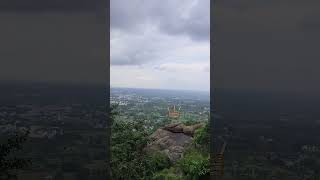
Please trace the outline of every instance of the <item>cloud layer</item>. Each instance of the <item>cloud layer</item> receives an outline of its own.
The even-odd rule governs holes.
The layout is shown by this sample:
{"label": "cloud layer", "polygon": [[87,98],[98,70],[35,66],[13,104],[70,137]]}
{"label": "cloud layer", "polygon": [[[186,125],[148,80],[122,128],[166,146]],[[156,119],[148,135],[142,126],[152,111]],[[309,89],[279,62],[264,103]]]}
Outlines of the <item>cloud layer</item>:
{"label": "cloud layer", "polygon": [[[117,79],[122,82],[123,86],[127,83],[134,81],[133,76],[139,77],[139,85],[146,83],[142,86],[147,86],[151,88],[158,88],[157,84],[151,85],[144,76],[150,76],[151,71],[155,74],[160,71],[174,73],[169,77],[165,76],[155,78],[160,82],[172,82],[172,79],[184,79],[180,76],[187,76],[190,71],[209,77],[208,67],[210,56],[210,21],[210,9],[210,0],[171,0],[157,1],[135,0],[111,0],[111,69],[113,73],[111,79]],[[190,84],[207,79],[203,77],[199,79],[188,78],[191,80],[180,85],[180,87],[175,87],[182,89]],[[120,80],[115,71],[120,71],[121,68],[126,68],[126,73],[121,74],[123,80]],[[209,81],[207,81],[205,86],[201,85],[198,89],[204,88],[209,89]],[[135,69],[140,69],[139,75],[134,75]],[[162,84],[164,88],[170,88],[170,84]],[[112,82],[117,83],[113,80]]]}

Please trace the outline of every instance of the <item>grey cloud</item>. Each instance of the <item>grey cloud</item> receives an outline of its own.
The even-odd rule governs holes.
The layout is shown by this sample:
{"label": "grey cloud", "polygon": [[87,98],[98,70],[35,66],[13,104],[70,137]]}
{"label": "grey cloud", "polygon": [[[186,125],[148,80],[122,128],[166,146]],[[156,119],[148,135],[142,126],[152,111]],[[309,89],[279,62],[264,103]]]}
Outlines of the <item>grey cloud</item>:
{"label": "grey cloud", "polygon": [[[209,41],[210,37],[210,25],[209,27],[210,19],[210,1],[207,0],[201,1],[198,0],[194,6],[191,10],[191,11],[188,18],[183,18],[176,14],[164,13],[169,15],[171,16],[161,16],[166,18],[161,20],[160,27],[163,31],[173,35],[184,34],[189,35],[192,39],[197,40],[204,40]],[[175,12],[174,8],[172,11]]]}
{"label": "grey cloud", "polygon": [[190,64],[180,63],[165,63],[154,67],[155,70],[170,72],[185,72],[193,73],[208,72],[209,64],[205,63],[194,63]]}
{"label": "grey cloud", "polygon": [[[156,1],[152,1],[134,0],[130,1],[126,0],[111,0],[111,28],[120,29],[124,31],[133,31],[139,28],[139,24],[140,25],[147,23],[155,25],[159,27],[161,31],[170,35],[182,35],[184,34],[195,40],[205,40],[209,41],[209,33],[210,5],[210,0],[184,1],[174,1],[170,0]],[[190,17],[184,19],[181,14],[182,10],[178,9],[182,6],[182,3],[191,3],[196,1],[196,3],[190,12]]]}
{"label": "grey cloud", "polygon": [[141,5],[142,1],[140,0],[129,0],[131,1],[125,0],[111,0],[110,5],[110,24],[111,29],[120,29],[126,31],[130,31],[136,28],[138,25],[146,22],[146,17],[143,12],[145,12],[142,10],[143,6]]}
{"label": "grey cloud", "polygon": [[[196,1],[190,0],[181,0],[177,1],[167,0],[160,1],[138,0],[111,0],[111,65],[139,65],[153,61],[162,60],[166,58],[166,52],[171,51],[175,48],[173,45],[175,40],[191,41],[184,37],[189,37],[192,42],[209,42],[210,15],[209,14],[209,0],[200,0]],[[189,11],[187,7],[192,5],[192,2],[195,2]],[[182,2],[188,4],[188,6],[182,5]],[[185,16],[181,13],[186,13],[188,17]],[[177,46],[184,46],[181,43]],[[112,40],[114,37],[115,41]]]}
{"label": "grey cloud", "polygon": [[117,55],[111,55],[111,64],[114,65],[140,65],[147,61],[148,61],[148,59],[153,57],[152,52],[153,51],[135,51],[133,52],[125,53]]}
{"label": "grey cloud", "polygon": [[115,65],[119,66],[124,65],[141,65],[148,61],[148,58],[143,56],[142,55],[142,54],[138,52],[134,53],[127,53],[123,52],[122,54],[118,54],[114,55],[112,53],[110,57],[111,61],[111,65]]}

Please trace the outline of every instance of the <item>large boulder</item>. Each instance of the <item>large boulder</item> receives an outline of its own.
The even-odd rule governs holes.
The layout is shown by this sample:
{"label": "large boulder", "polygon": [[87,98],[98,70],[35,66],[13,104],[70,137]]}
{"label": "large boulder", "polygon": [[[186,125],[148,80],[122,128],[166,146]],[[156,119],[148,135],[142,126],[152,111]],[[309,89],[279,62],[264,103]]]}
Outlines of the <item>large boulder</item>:
{"label": "large boulder", "polygon": [[175,133],[161,128],[157,130],[151,135],[152,142],[147,146],[148,150],[160,151],[165,153],[168,157],[172,163],[174,163],[181,158],[184,151],[187,147],[191,145],[192,141],[192,137],[184,134],[185,133]]}
{"label": "large boulder", "polygon": [[183,125],[182,123],[173,123],[175,124],[170,124],[162,128],[160,128],[153,133],[150,137],[152,141],[148,146],[147,149],[153,151],[160,151],[165,153],[168,157],[172,163],[174,163],[182,157],[183,153],[186,149],[192,145],[193,133],[194,135],[195,130],[203,126],[203,124],[197,124],[190,126]]}
{"label": "large boulder", "polygon": [[175,133],[183,133],[183,131],[184,125],[181,123],[174,123],[167,125],[164,127],[162,128],[165,130]]}
{"label": "large boulder", "polygon": [[204,126],[204,124],[200,123],[188,126],[181,123],[174,123],[172,124],[167,125],[162,129],[175,133],[183,133],[190,136],[193,136],[196,130]]}

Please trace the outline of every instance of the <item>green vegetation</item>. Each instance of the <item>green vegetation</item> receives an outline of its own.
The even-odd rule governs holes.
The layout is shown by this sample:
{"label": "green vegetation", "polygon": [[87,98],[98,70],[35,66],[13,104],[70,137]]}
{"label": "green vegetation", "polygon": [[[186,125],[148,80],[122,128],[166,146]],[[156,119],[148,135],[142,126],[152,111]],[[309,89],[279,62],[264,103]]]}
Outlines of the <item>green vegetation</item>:
{"label": "green vegetation", "polygon": [[204,179],[209,173],[209,165],[208,140],[209,136],[208,125],[206,125],[202,128],[196,131],[194,142],[196,146],[186,151],[181,159],[176,164],[171,164],[167,156],[160,152],[147,152],[146,147],[150,139],[148,138],[150,133],[144,123],[145,121],[140,119],[136,119],[133,121],[123,120],[117,117],[117,113],[113,113],[111,145],[111,167],[113,179],[141,179],[139,180],[150,179],[179,180],[186,179]]}
{"label": "green vegetation", "polygon": [[118,120],[113,122],[112,126],[111,149],[112,156],[111,161],[112,178],[117,179],[144,179],[152,177],[155,172],[170,166],[169,161],[167,157],[163,154],[159,152],[155,152],[151,153],[145,151],[145,148],[149,140],[148,138],[149,134],[147,130],[144,125],[144,121],[139,120],[135,121],[124,121]]}
{"label": "green vegetation", "polygon": [[209,158],[210,158],[208,153],[202,153],[200,152],[196,149],[193,148],[188,150],[184,153],[184,157],[177,162],[176,164],[169,168],[163,169],[162,171],[155,173],[153,177],[154,179],[175,180],[186,180],[184,179],[196,180],[207,179],[209,176],[210,167]]}
{"label": "green vegetation", "polygon": [[209,175],[210,168],[209,143],[207,142],[210,142],[209,129],[208,123],[206,123],[205,126],[197,130],[196,131],[194,135],[193,143],[196,147],[189,149],[185,152],[184,156],[178,163],[178,168],[180,168],[186,177],[190,179],[203,179]]}
{"label": "green vegetation", "polygon": [[22,158],[17,157],[17,151],[22,150],[23,144],[27,139],[29,132],[22,133],[18,132],[17,132],[15,136],[11,137],[4,143],[0,145],[0,179],[9,179],[17,177],[15,171],[19,169],[21,169],[27,166],[30,162],[29,160]]}
{"label": "green vegetation", "polygon": [[154,174],[153,179],[154,180],[183,180],[186,178],[178,171],[180,170],[175,167],[171,167],[168,169],[163,169],[163,170],[158,172]]}
{"label": "green vegetation", "polygon": [[185,153],[184,158],[183,158],[178,162],[178,166],[182,171],[187,178],[196,179],[197,179],[208,174],[209,174],[210,169],[209,168],[209,154],[205,153],[204,154],[199,152],[197,149],[192,149]]}
{"label": "green vegetation", "polygon": [[196,131],[194,135],[194,142],[193,140],[194,145],[203,151],[207,151],[205,152],[209,153],[209,149],[210,135],[209,126],[207,122],[205,125],[205,126],[197,130]]}

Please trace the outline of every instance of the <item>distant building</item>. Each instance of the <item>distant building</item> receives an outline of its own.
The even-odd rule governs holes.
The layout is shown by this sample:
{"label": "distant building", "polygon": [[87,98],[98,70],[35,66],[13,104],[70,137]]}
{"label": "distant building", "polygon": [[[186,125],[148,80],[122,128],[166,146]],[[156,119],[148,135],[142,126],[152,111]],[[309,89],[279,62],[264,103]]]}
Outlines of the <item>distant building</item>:
{"label": "distant building", "polygon": [[178,111],[177,112],[175,107],[174,105],[172,112],[168,106],[168,116],[171,118],[178,119],[180,116],[180,111],[179,113],[180,109],[180,107]]}

